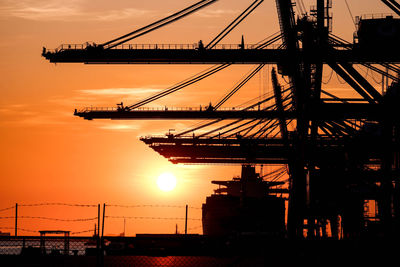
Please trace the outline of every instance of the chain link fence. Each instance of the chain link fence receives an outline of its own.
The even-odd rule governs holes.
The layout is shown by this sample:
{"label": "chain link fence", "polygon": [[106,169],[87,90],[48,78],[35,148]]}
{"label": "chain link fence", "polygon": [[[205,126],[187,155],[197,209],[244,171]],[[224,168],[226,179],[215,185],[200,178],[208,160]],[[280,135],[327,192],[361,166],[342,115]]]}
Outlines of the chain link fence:
{"label": "chain link fence", "polygon": [[[96,236],[90,237],[41,236],[0,236],[0,266],[132,266],[145,267],[174,266],[191,267],[204,266],[209,267],[218,266],[264,266],[265,256],[249,256],[220,253],[224,250],[223,243],[210,242],[198,235],[169,235],[161,237],[154,236],[130,237],[106,237],[102,239]],[[3,265],[3,262],[11,261],[15,263],[11,265]]]}
{"label": "chain link fence", "polygon": [[[60,237],[48,236],[44,237],[36,236],[22,236],[18,237],[10,236],[0,236],[0,266],[138,266],[143,267],[180,266],[184,267],[189,266],[197,267],[198,266],[214,267],[225,266],[250,266],[242,264],[244,260],[237,257],[227,256],[223,257],[219,256],[208,256],[204,255],[190,256],[190,253],[180,248],[174,250],[166,251],[158,247],[135,248],[136,243],[132,243],[133,238],[105,237],[102,243],[100,238],[96,237]],[[13,262],[13,264],[8,265],[3,262]],[[179,257],[179,251],[185,255]],[[167,255],[171,252],[173,256]]]}
{"label": "chain link fence", "polygon": [[[87,266],[102,267],[107,266],[162,267],[201,267],[250,266],[254,267],[263,266],[324,266],[328,265],[341,266],[344,262],[356,266],[393,266],[392,261],[398,262],[396,256],[397,246],[391,246],[387,240],[363,242],[348,242],[340,240],[297,240],[299,241],[260,239],[239,240],[236,244],[227,245],[227,243],[214,240],[207,241],[205,237],[188,237],[184,242],[184,235],[177,235],[177,237],[165,237],[161,243],[158,237],[147,238],[135,237],[104,237],[103,242],[97,237],[71,237],[67,239],[63,237],[27,237],[0,236],[0,266]],[[173,244],[178,244],[179,238],[181,244],[172,249]]]}
{"label": "chain link fence", "polygon": [[25,255],[29,256],[46,255],[82,256],[84,255],[95,256],[100,246],[99,239],[95,237],[50,237],[28,236],[21,236],[17,237],[11,236],[0,236],[0,255]]}

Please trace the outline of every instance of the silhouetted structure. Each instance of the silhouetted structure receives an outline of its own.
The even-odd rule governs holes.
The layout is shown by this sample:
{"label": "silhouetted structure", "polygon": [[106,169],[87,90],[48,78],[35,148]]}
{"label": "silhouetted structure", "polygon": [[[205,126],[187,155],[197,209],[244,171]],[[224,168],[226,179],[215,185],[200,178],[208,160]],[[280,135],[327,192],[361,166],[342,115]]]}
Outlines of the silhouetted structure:
{"label": "silhouetted structure", "polygon": [[[391,16],[376,18],[359,17],[354,43],[349,43],[331,33],[331,0],[316,0],[316,6],[308,13],[295,15],[292,0],[276,0],[281,32],[255,45],[222,45],[218,43],[246,17],[261,4],[262,0],[256,0],[213,40],[207,45],[148,45],[124,44],[126,42],[181,18],[215,1],[201,1],[190,7],[131,33],[100,45],[64,45],[53,51],[43,50],[43,56],[51,62],[79,62],[88,64],[111,63],[148,64],[176,63],[220,64],[194,77],[131,106],[107,109],[92,108],[75,111],[75,115],[88,119],[215,119],[200,126],[175,135],[170,134],[165,137],[148,137],[141,139],[157,152],[175,163],[200,163],[287,164],[289,177],[288,235],[292,238],[302,238],[305,230],[309,238],[327,236],[326,229],[329,222],[332,238],[358,238],[365,235],[389,237],[396,233],[400,225],[399,140],[399,72],[400,20]],[[260,64],[219,102],[207,109],[196,109],[176,110],[172,109],[152,110],[140,107],[185,87],[228,67],[233,64]],[[271,73],[274,92],[273,96],[264,96],[240,109],[225,110],[220,107],[249,80],[267,64],[276,64],[278,73],[290,80],[285,88],[279,84],[275,70]],[[358,98],[342,98],[322,89],[322,72],[327,65],[359,94]],[[382,76],[383,91],[379,92],[356,68],[355,64]],[[400,12],[400,5],[394,0],[381,0],[396,13]],[[213,125],[218,127],[204,134],[187,136],[187,134]],[[375,205],[377,212],[370,216],[369,212],[368,205]],[[221,121],[233,119],[222,126]],[[294,130],[289,130],[288,125],[294,126]],[[278,42],[278,47],[270,48]]]}
{"label": "silhouetted structure", "polygon": [[212,181],[212,183],[225,187],[216,189],[214,194],[208,197],[202,208],[203,234],[213,236],[226,236],[244,233],[251,233],[265,235],[273,237],[283,237],[285,232],[285,206],[284,199],[273,195],[273,193],[283,193],[287,190],[275,188],[279,185],[285,184],[282,182],[268,182],[263,180],[255,171],[255,167],[243,164],[241,178],[235,178],[231,181]]}

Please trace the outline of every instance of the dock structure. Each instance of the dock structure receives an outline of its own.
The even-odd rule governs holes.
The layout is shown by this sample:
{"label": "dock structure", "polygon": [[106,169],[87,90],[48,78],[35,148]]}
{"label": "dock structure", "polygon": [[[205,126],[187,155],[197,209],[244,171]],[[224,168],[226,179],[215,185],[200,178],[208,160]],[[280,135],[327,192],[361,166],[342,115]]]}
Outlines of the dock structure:
{"label": "dock structure", "polygon": [[[135,104],[126,106],[122,103],[114,108],[91,108],[75,110],[75,115],[89,120],[98,119],[147,120],[156,119],[209,119],[204,124],[178,133],[162,137],[154,136],[140,139],[154,150],[174,163],[197,164],[278,164],[286,166],[289,179],[287,233],[290,238],[296,239],[305,237],[312,238],[324,236],[320,231],[322,225],[330,224],[333,238],[357,239],[361,236],[381,236],[388,237],[398,234],[400,223],[400,113],[399,54],[400,38],[400,19],[394,15],[378,17],[358,17],[353,43],[332,34],[332,0],[317,0],[309,12],[295,13],[293,0],[276,0],[280,32],[257,44],[245,44],[244,39],[238,44],[220,44],[221,40],[264,1],[256,0],[208,44],[128,44],[131,40],[171,23],[216,2],[203,0],[174,14],[118,38],[102,44],[63,45],[54,50],[43,49],[42,55],[52,63],[121,64],[218,64],[213,67],[193,77]],[[254,64],[255,68],[246,76],[220,101],[206,107],[179,109],[170,108],[150,109],[143,106],[201,80],[235,64]],[[272,65],[271,80],[274,90],[272,95],[265,95],[239,108],[226,109],[221,106],[267,64]],[[323,82],[323,72],[328,68],[353,90],[357,97],[347,98],[335,95]],[[378,90],[360,69],[382,76],[382,90]],[[400,5],[394,0],[382,0],[395,14],[400,15]],[[370,203],[377,207],[373,216],[366,215]],[[281,85],[277,75],[283,76],[288,84]]]}

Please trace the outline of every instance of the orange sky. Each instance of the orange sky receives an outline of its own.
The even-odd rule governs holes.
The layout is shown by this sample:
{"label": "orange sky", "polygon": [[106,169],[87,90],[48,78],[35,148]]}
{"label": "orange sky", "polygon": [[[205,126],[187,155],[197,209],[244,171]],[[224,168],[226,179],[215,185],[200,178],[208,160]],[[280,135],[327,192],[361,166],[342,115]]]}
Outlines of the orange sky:
{"label": "orange sky", "polygon": [[[111,1],[77,0],[66,1],[56,0],[1,0],[0,5],[0,74],[0,88],[2,95],[0,99],[0,178],[0,210],[15,204],[53,202],[94,204],[103,203],[130,205],[188,205],[200,208],[206,196],[212,193],[211,179],[228,179],[240,173],[240,166],[174,166],[140,142],[138,137],[150,134],[164,134],[170,129],[184,129],[196,122],[187,121],[86,121],[73,116],[73,109],[88,106],[113,106],[119,102],[132,103],[189,77],[209,66],[106,65],[92,66],[80,64],[49,64],[40,55],[43,46],[52,49],[63,43],[83,43],[87,41],[103,42],[159,19],[194,2],[186,0],[158,0],[140,1],[118,0]],[[206,43],[222,30],[231,20],[249,5],[251,1],[222,0],[196,14],[136,40],[135,43],[195,43],[202,39]],[[244,65],[232,67],[198,84],[157,102],[152,105],[183,106],[198,106],[217,101],[252,67]],[[266,1],[243,24],[233,31],[223,43],[239,43],[242,33],[246,43],[255,43],[279,30],[274,1]],[[20,216],[44,216],[66,218],[85,218],[98,216],[96,208],[38,207],[20,207]],[[141,220],[127,220],[127,234],[150,232],[171,233],[175,231],[175,223],[179,223],[179,229],[183,232],[183,221]],[[127,209],[109,208],[108,215],[167,217],[184,217],[184,209],[170,208],[151,208]],[[334,33],[352,42],[354,26],[343,1],[334,1]],[[75,231],[91,229],[95,222],[81,223],[66,223],[21,219],[19,224],[21,228],[36,230],[59,228]],[[379,1],[348,0],[353,15],[391,12]],[[258,75],[226,106],[235,104],[272,88],[266,83],[260,88],[262,76]],[[161,192],[156,186],[157,175],[169,170],[178,177],[177,189],[168,193]],[[106,223],[105,234],[119,234],[123,228],[123,219],[109,219]],[[339,94],[348,94],[351,90],[345,89],[334,76],[328,88]],[[196,228],[191,231],[199,234],[201,221],[190,221],[189,228]],[[0,219],[0,227],[13,227],[13,219]],[[201,211],[192,209],[189,213],[189,217],[201,219]],[[0,212],[0,216],[14,216],[11,210]],[[307,7],[314,1],[303,1]],[[329,76],[330,69],[323,76]]]}

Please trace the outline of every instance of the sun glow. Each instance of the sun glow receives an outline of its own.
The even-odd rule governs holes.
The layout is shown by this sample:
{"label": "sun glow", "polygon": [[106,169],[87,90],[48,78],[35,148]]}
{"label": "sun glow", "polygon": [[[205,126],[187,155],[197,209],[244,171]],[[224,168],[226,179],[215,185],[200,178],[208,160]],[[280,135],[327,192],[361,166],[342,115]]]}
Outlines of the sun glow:
{"label": "sun glow", "polygon": [[165,172],[165,173],[160,174],[157,180],[157,184],[160,190],[167,192],[171,191],[174,189],[175,189],[177,183],[176,178],[172,173]]}

